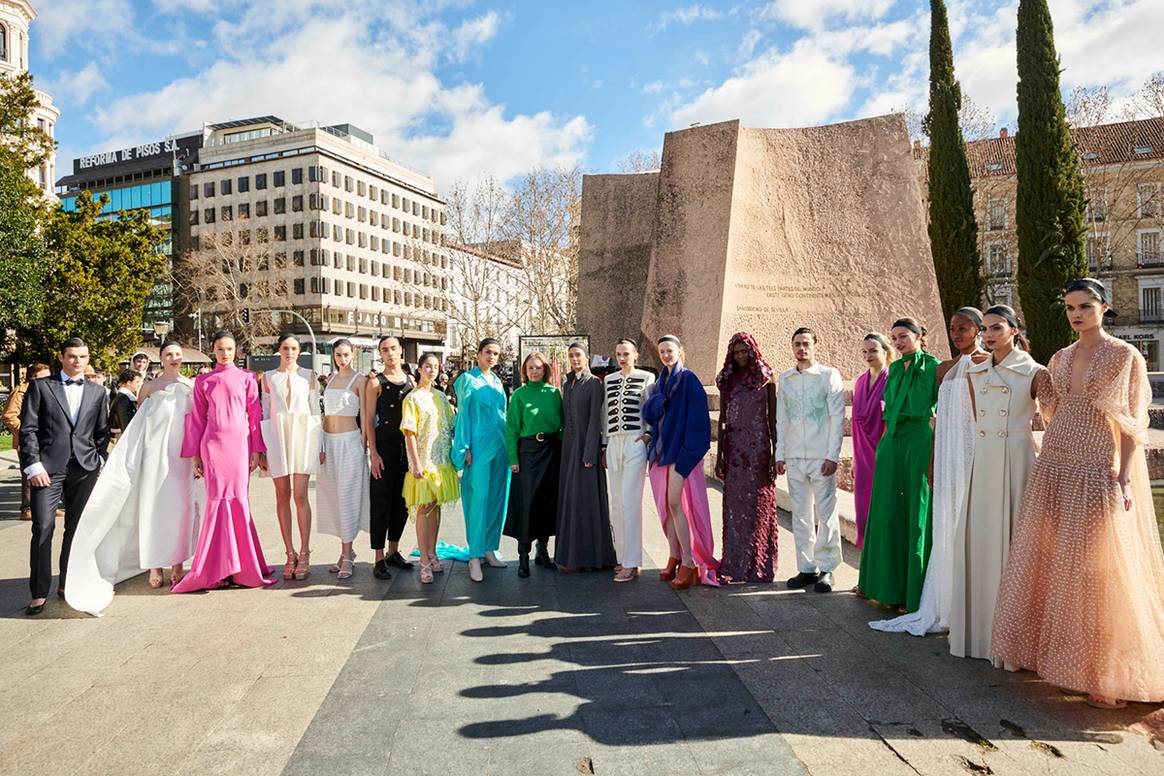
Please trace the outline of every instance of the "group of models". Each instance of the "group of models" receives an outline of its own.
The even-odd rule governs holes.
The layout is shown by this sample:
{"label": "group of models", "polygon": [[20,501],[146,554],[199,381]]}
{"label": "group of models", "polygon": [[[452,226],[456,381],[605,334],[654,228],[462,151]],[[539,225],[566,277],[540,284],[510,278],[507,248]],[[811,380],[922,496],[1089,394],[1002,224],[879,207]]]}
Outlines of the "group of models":
{"label": "group of models", "polygon": [[[787,475],[798,572],[786,585],[830,593],[842,554],[835,488],[844,434],[845,389],[839,372],[816,361],[817,334],[803,327],[791,337],[796,366],[776,376],[751,334],[733,335],[716,381],[720,402],[716,474],[723,483],[723,561],[716,559],[703,463],[712,436],[707,394],[674,335],[658,339],[659,375],[638,368],[635,343],[621,339],[613,351],[619,368],[601,380],[590,372],[585,347],[571,344],[561,392],[548,382],[550,365],[543,353],[531,353],[520,366],[521,385],[509,400],[495,369],[502,349],[495,339],[481,341],[475,366],[455,382],[456,411],[439,388],[440,356],[422,355],[415,382],[402,368],[400,340],[387,335],[378,343],[384,371],[370,378],[353,371],[351,343],[334,342],[332,372],[321,395],[315,374],[298,366],[299,342],[288,334],[279,339],[280,366],[260,378],[234,366],[235,342],[227,331],[212,338],[217,367],[192,382],[180,376],[181,347],[170,342],[160,350],[165,371],[141,391],[139,410],[101,469],[109,432],[104,392],[81,379],[89,351],[75,339],[61,348],[62,373],[32,382],[23,401],[20,454],[34,494],[30,615],[40,613],[51,583],[51,537],[58,503],[67,510],[59,592],[75,608],[97,614],[111,602],[114,584],[149,568],[151,586],[160,587],[167,567],[173,592],[273,582],[248,511],[248,484],[255,469],[273,480],[286,559],[283,579],[304,579],[311,573],[309,477],[316,476],[316,523],[342,542],[332,573],[345,580],[354,572],[353,542],[361,528],[370,533],[376,578],[413,566],[398,551],[406,520],[415,521],[422,584],[443,570],[437,544],[442,506],[462,501],[471,580],[482,582],[484,567],[506,567],[496,554],[502,533],[518,540],[518,576],[530,576],[529,562],[566,572],[613,568],[614,582],[632,582],[642,566],[642,494],[648,480],[671,552],[659,577],[679,591],[695,584],[774,581],[777,556],[776,476]],[[919,635],[948,628],[951,653],[1030,670],[1103,706],[1164,699],[1164,568],[1143,450],[1151,392],[1141,354],[1102,331],[1108,301],[1102,284],[1081,279],[1065,289],[1066,312],[1079,340],[1041,367],[1028,355],[1015,313],[1007,306],[958,310],[949,325],[957,356],[943,363],[925,350],[925,328],[909,317],[895,321],[888,337],[870,332],[860,345],[869,369],[855,380],[851,426],[860,570],[857,593],[902,615],[870,627]],[[1039,452],[1032,427],[1037,413],[1047,429]]]}

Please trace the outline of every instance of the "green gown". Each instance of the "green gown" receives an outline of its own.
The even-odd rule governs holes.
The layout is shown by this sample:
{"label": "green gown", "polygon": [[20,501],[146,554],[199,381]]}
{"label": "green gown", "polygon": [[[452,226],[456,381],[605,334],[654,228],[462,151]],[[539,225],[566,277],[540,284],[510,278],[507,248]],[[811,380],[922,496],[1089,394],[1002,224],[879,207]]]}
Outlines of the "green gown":
{"label": "green gown", "polygon": [[931,421],[935,411],[938,390],[935,373],[940,360],[921,350],[891,363],[884,393],[886,429],[876,449],[873,487],[861,560],[858,588],[863,595],[886,605],[904,605],[910,613],[918,609],[932,542],[931,519],[932,508],[929,475],[934,437]]}

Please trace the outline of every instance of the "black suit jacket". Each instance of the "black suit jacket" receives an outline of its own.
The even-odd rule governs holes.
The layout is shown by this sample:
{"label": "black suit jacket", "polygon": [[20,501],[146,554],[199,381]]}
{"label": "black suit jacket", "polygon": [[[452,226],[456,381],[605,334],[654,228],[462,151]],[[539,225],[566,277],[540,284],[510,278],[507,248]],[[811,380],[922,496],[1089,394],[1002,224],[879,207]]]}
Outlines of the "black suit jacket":
{"label": "black suit jacket", "polygon": [[136,401],[120,391],[116,391],[110,403],[109,419],[110,429],[124,431],[138,410]]}
{"label": "black suit jacket", "polygon": [[108,395],[103,387],[85,381],[76,424],[71,423],[64,387],[59,375],[31,381],[22,404],[19,450],[22,471],[37,462],[42,463],[50,475],[66,472],[70,458],[75,458],[80,466],[89,471],[98,470],[106,456],[110,433],[108,418]]}

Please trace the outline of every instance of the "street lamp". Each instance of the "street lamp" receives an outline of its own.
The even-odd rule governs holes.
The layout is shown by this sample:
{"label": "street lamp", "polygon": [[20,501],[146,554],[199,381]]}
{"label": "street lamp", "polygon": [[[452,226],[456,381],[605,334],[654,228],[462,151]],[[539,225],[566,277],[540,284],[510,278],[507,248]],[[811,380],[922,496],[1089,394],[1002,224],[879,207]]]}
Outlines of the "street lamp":
{"label": "street lamp", "polygon": [[159,343],[163,341],[165,336],[167,335],[170,329],[170,326],[168,322],[160,321],[155,321],[152,325],[153,330],[155,335],[158,339]]}

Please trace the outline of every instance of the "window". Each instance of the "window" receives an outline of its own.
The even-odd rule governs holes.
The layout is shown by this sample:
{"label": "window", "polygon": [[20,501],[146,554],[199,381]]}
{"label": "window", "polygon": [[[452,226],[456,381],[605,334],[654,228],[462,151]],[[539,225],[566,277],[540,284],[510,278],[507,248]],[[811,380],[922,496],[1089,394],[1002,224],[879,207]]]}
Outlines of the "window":
{"label": "window", "polygon": [[203,213],[203,219],[204,223],[208,224],[215,223],[216,212],[214,208],[206,208]]}
{"label": "window", "polygon": [[368,299],[368,286],[365,284],[359,284],[359,299]]}
{"label": "window", "polygon": [[1161,243],[1162,229],[1142,229],[1137,231],[1137,265],[1141,267],[1148,266],[1159,266],[1164,265],[1164,255],[1161,251]]}
{"label": "window", "polygon": [[221,207],[220,217],[221,221],[229,221],[233,220],[233,210],[232,206],[228,205]]}
{"label": "window", "polygon": [[303,195],[296,195],[292,197],[292,212],[301,212],[303,209]]}
{"label": "window", "polygon": [[[295,295],[303,295],[305,292],[305,278],[295,278],[293,281],[293,290]],[[312,278],[314,281],[316,278]]]}
{"label": "window", "polygon": [[371,286],[371,295],[372,301],[376,302],[380,302],[380,288],[377,286]]}
{"label": "window", "polygon": [[382,205],[388,205],[390,201],[389,198],[389,194],[387,190],[382,189],[380,193],[380,201]]}
{"label": "window", "polygon": [[364,258],[360,258],[358,266],[360,267],[358,271],[362,274],[366,274],[368,270],[368,261]]}
{"label": "window", "polygon": [[285,180],[285,171],[280,170],[273,173],[273,185],[276,187],[283,187],[286,185]]}
{"label": "window", "polygon": [[371,210],[369,213],[369,224],[372,226],[379,226],[379,215],[377,211]]}
{"label": "window", "polygon": [[403,277],[404,282],[409,284],[412,283],[412,277],[413,273],[411,269],[405,268],[404,271],[404,279]]}
{"label": "window", "polygon": [[1007,229],[1007,201],[1003,198],[992,198],[988,200],[987,211],[988,230],[993,231]]}
{"label": "window", "polygon": [[215,196],[215,182],[207,182],[203,184],[203,197],[207,198],[211,198]]}
{"label": "window", "polygon": [[274,265],[275,269],[285,269],[287,264],[287,255],[285,251],[281,251],[274,254]]}
{"label": "window", "polygon": [[369,184],[368,195],[370,200],[374,201],[378,199],[379,195],[379,191],[376,185]]}
{"label": "window", "polygon": [[410,200],[405,196],[402,200],[402,210],[407,214],[410,210]]}
{"label": "window", "polygon": [[412,306],[412,302],[413,296],[411,292],[404,292],[404,304],[407,306]]}
{"label": "window", "polygon": [[310,285],[311,293],[315,294],[320,292],[320,278],[316,277],[310,277]]}
{"label": "window", "polygon": [[237,189],[239,193],[244,193],[250,191],[250,179],[248,176],[244,176],[237,179]]}
{"label": "window", "polygon": [[355,244],[355,234],[354,230],[350,229],[345,229],[345,242],[350,245]]}
{"label": "window", "polygon": [[280,197],[273,200],[274,212],[277,215],[286,213],[286,197]]}
{"label": "window", "polygon": [[358,242],[357,243],[359,247],[363,248],[367,247],[367,235],[362,231],[357,233]]}
{"label": "window", "polygon": [[370,244],[369,246],[372,251],[380,251],[380,238],[374,236],[370,236]]}
{"label": "window", "polygon": [[429,209],[427,205],[423,205],[421,209],[421,215],[423,219],[428,220],[429,218]]}
{"label": "window", "polygon": [[379,276],[380,272],[380,263],[377,261],[372,261],[370,265],[371,273],[372,276],[375,277]]}
{"label": "window", "polygon": [[237,205],[237,214],[239,219],[250,219],[250,203],[241,203]]}
{"label": "window", "polygon": [[311,182],[319,182],[327,177],[322,167],[312,166],[308,168],[308,180]]}
{"label": "window", "polygon": [[344,176],[344,190],[350,193],[353,189],[353,179],[349,176]]}
{"label": "window", "polygon": [[398,233],[400,232],[400,220],[394,217],[392,220],[392,231]]}
{"label": "window", "polygon": [[327,262],[327,250],[322,251],[318,249],[310,249],[310,264],[313,266],[325,266]]}
{"label": "window", "polygon": [[257,242],[261,244],[269,242],[269,231],[267,227],[260,227],[256,229],[256,236]]}
{"label": "window", "polygon": [[[325,293],[332,293],[332,279],[324,277],[323,280],[323,287]],[[338,282],[337,284],[337,294],[338,292]]]}
{"label": "window", "polygon": [[255,202],[255,213],[256,217],[264,217],[268,215],[268,202],[265,200],[259,200]]}
{"label": "window", "polygon": [[358,196],[363,197],[366,193],[366,184],[362,181],[357,181],[357,187],[356,192]]}
{"label": "window", "polygon": [[400,200],[399,196],[394,192],[391,197],[391,204],[392,208],[399,208],[399,204]]}
{"label": "window", "polygon": [[256,190],[263,190],[267,188],[267,176],[265,173],[255,174],[255,186]]}
{"label": "window", "polygon": [[402,277],[402,272],[401,267],[397,266],[393,266],[393,273],[392,271],[393,280],[400,281]]}
{"label": "window", "polygon": [[229,179],[225,179],[219,182],[219,188],[220,192],[224,195],[228,195],[232,193],[232,181]]}
{"label": "window", "polygon": [[332,213],[336,215],[342,214],[343,210],[343,201],[338,198],[333,198],[331,203],[332,207]]}
{"label": "window", "polygon": [[199,211],[196,209],[192,209],[189,214],[189,221],[190,225],[199,225]]}
{"label": "window", "polygon": [[1105,187],[1100,187],[1089,191],[1090,196],[1086,208],[1086,220],[1091,223],[1102,222],[1106,221],[1106,215],[1108,207],[1107,196],[1107,192]]}
{"label": "window", "polygon": [[346,256],[346,269],[349,271],[355,271],[356,265],[355,261],[355,257],[350,254]]}
{"label": "window", "polygon": [[340,188],[342,182],[341,177],[338,171],[333,171],[331,174],[331,183],[332,187],[336,188]]}
{"label": "window", "polygon": [[292,235],[293,239],[300,240],[304,238],[304,226],[302,222],[298,222],[293,224],[292,229]]}
{"label": "window", "polygon": [[1160,286],[1148,286],[1141,289],[1141,295],[1140,318],[1141,322],[1157,322],[1163,319],[1161,303],[1162,299]]}
{"label": "window", "polygon": [[420,207],[418,202],[414,200],[412,203],[412,214],[415,216],[419,216],[420,212]]}
{"label": "window", "polygon": [[357,208],[357,220],[362,223],[367,221],[367,210],[363,206]]}
{"label": "window", "polygon": [[353,218],[355,214],[355,210],[354,205],[350,202],[346,202],[344,208],[344,214],[346,218]]}
{"label": "window", "polygon": [[287,237],[287,230],[285,225],[276,225],[274,228],[274,239],[277,241],[286,241]]}
{"label": "window", "polygon": [[1092,232],[1087,235],[1086,248],[1089,267],[1092,271],[1112,268],[1110,259],[1111,249],[1110,235],[1106,233],[1098,233]]}
{"label": "window", "polygon": [[326,236],[326,227],[321,222],[313,221],[309,225],[309,236],[312,238],[322,238]]}
{"label": "window", "polygon": [[191,200],[197,200],[199,197],[199,188],[197,184],[191,184],[189,188],[189,194]]}
{"label": "window", "polygon": [[303,184],[303,168],[293,168],[291,171],[291,178],[292,184]]}
{"label": "window", "polygon": [[333,260],[333,267],[337,269],[343,269],[343,258],[341,254],[337,252],[333,252],[332,256]]}
{"label": "window", "polygon": [[298,250],[294,251],[293,250],[292,259],[293,266],[302,267],[305,265],[305,256],[303,250]]}
{"label": "window", "polygon": [[1155,218],[1160,217],[1162,210],[1161,183],[1142,183],[1137,185],[1137,196],[1140,218]]}
{"label": "window", "polygon": [[341,227],[333,223],[332,228],[332,239],[336,242],[343,242],[343,231]]}
{"label": "window", "polygon": [[252,234],[250,230],[240,230],[239,235],[239,239],[240,245],[251,245],[251,234]]}
{"label": "window", "polygon": [[355,298],[356,294],[356,283],[349,281],[346,284],[347,297]]}
{"label": "window", "polygon": [[8,31],[6,26],[0,23],[0,59],[6,61],[10,61],[10,57],[8,48],[9,44],[8,39]]}

